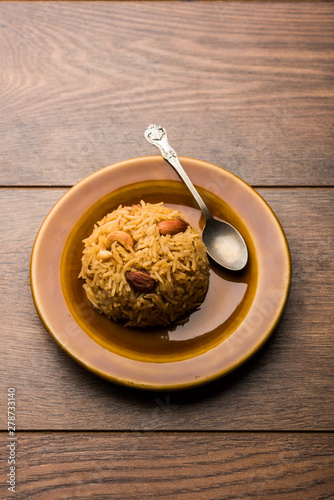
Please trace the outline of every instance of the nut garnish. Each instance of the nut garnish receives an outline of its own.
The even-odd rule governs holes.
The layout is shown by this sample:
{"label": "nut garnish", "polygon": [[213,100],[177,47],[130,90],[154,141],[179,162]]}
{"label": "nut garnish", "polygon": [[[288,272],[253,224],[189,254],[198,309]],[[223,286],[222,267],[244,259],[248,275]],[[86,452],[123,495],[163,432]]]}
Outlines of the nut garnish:
{"label": "nut garnish", "polygon": [[174,235],[180,232],[185,232],[189,224],[181,218],[177,218],[179,219],[161,221],[156,225],[159,229],[160,234],[164,235],[171,234],[169,235]]}
{"label": "nut garnish", "polygon": [[148,293],[153,291],[157,287],[157,283],[149,274],[149,273],[143,270],[139,270],[135,271],[127,271],[125,274],[126,279],[130,286],[135,290],[144,293]]}
{"label": "nut garnish", "polygon": [[110,232],[106,238],[106,242],[107,244],[111,244],[115,241],[119,242],[119,243],[125,247],[129,247],[133,248],[134,244],[134,242],[131,236],[127,233],[123,231],[119,231],[118,230]]}
{"label": "nut garnish", "polygon": [[102,260],[106,260],[112,257],[112,253],[110,251],[104,250],[102,250],[97,254],[97,258],[100,258]]}

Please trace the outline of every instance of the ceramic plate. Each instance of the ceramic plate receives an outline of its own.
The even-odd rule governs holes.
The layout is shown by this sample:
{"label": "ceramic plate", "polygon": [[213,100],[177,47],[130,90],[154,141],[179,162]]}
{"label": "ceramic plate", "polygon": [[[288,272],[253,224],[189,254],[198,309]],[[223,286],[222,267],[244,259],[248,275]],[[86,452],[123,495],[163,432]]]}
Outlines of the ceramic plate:
{"label": "ceramic plate", "polygon": [[120,205],[130,205],[143,200],[153,203],[162,201],[168,206],[177,208],[200,230],[204,225],[203,217],[187,189],[173,169],[159,156],[150,156],[125,161],[100,170],[84,179],[68,191],[57,203],[45,219],[36,238],[31,258],[31,283],[34,300],[40,318],[55,341],[72,357],[92,372],[111,381],[143,389],[162,390],[181,389],[205,383],[230,372],[244,362],[260,348],[273,331],[283,311],[288,295],[291,271],[288,244],[278,220],[266,202],[245,182],[222,168],[205,162],[181,157],[181,162],[214,216],[232,223],[244,236],[249,252],[249,261],[243,272],[231,273],[212,265],[209,289],[205,300],[200,309],[191,314],[187,324],[149,331],[124,327],[99,314],[86,299],[79,276],[83,246],[82,240],[91,233],[95,222]]}

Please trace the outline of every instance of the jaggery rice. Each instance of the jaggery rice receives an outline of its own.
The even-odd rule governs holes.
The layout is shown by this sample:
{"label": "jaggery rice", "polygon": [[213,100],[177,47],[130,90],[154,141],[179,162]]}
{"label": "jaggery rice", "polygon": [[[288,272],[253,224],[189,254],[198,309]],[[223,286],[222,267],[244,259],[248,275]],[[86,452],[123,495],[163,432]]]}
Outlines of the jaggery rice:
{"label": "jaggery rice", "polygon": [[162,203],[152,204],[141,201],[139,205],[127,206],[120,206],[95,224],[93,232],[84,242],[81,271],[79,275],[85,282],[83,286],[89,301],[102,313],[112,320],[124,322],[125,326],[138,327],[164,327],[174,323],[186,322],[190,312],[199,307],[206,295],[209,281],[209,265],[205,246],[199,234],[178,210],[165,207]]}

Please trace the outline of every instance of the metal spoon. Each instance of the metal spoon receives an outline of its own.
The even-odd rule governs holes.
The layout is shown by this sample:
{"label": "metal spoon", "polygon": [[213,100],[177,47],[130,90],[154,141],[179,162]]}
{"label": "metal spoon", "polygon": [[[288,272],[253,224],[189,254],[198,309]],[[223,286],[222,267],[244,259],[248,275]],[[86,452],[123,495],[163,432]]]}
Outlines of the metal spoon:
{"label": "metal spoon", "polygon": [[240,233],[230,224],[213,218],[206,205],[184,170],[174,149],[169,145],[166,130],[161,126],[150,124],[144,135],[147,141],[158,148],[163,158],[169,162],[171,166],[175,169],[190,191],[201,209],[206,219],[206,223],[202,233],[202,238],[207,248],[208,253],[211,258],[220,265],[227,269],[235,271],[243,269],[247,263],[248,259],[248,251],[244,240]]}

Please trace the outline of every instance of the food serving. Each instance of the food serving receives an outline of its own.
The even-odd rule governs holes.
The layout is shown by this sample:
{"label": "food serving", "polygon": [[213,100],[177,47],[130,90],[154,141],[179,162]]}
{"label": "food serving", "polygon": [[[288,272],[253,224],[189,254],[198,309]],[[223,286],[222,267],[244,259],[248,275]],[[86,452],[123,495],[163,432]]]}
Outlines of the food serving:
{"label": "food serving", "polygon": [[114,321],[123,321],[125,326],[146,327],[163,327],[175,323],[186,322],[190,312],[198,308],[203,301],[207,292],[209,281],[209,265],[206,248],[198,231],[192,227],[183,214],[160,203],[152,204],[141,201],[139,205],[127,206],[120,206],[95,224],[92,234],[84,240],[81,271],[79,275],[84,281],[83,286],[89,301],[102,313]]}

